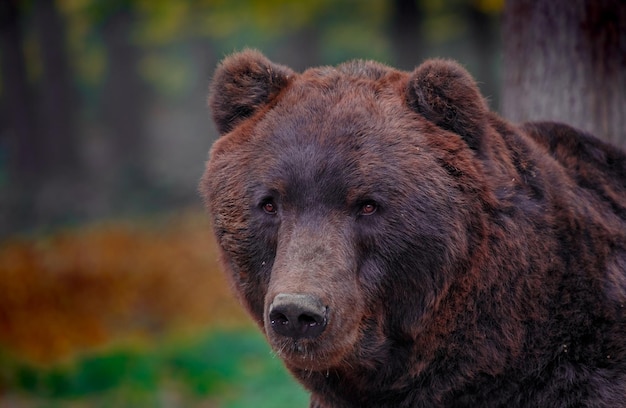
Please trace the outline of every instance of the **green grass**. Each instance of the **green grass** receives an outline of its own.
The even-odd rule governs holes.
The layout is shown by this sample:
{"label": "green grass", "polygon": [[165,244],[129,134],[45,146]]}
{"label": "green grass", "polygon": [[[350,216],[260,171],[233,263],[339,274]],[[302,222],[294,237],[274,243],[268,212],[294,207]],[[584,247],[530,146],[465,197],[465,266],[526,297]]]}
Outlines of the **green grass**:
{"label": "green grass", "polygon": [[147,347],[119,346],[77,358],[73,361],[42,368],[9,358],[0,358],[0,407],[9,394],[14,406],[43,408],[70,407],[199,407],[234,408],[253,407],[257,408],[282,407],[308,407],[308,395],[287,373],[280,360],[272,355],[269,348],[260,334],[250,331],[227,332],[219,331],[189,339],[165,342]]}

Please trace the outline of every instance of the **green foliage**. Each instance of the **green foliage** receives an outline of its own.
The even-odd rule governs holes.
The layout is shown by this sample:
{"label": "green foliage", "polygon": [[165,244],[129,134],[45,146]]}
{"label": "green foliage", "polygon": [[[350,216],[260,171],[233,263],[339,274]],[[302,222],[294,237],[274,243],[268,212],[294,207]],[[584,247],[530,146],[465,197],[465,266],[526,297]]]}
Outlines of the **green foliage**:
{"label": "green foliage", "polygon": [[[376,59],[393,64],[393,51],[391,33],[394,29],[393,12],[394,2],[383,0],[176,0],[56,0],[55,3],[63,20],[73,77],[87,102],[82,109],[93,110],[98,108],[97,102],[107,75],[108,57],[103,33],[113,27],[108,25],[120,15],[127,16],[131,28],[124,38],[116,38],[116,42],[127,42],[141,52],[139,71],[142,78],[166,100],[181,98],[192,93],[193,88],[205,83],[210,72],[196,72],[193,67],[206,60],[211,67],[226,54],[245,47],[260,48],[269,55],[302,37],[302,44],[297,45],[294,52],[304,57],[308,54],[314,55],[315,64],[332,64],[354,57]],[[488,15],[496,15],[503,10],[505,0],[414,0],[418,6],[421,23],[421,48],[433,45],[443,47],[451,40],[468,37],[468,20],[472,10]],[[20,1],[25,35],[24,51],[26,55],[28,75],[31,82],[37,82],[41,76],[41,47],[46,46],[37,43],[33,16],[36,2],[29,0]],[[198,57],[198,49],[206,50],[202,57]]]}
{"label": "green foliage", "polygon": [[252,406],[260,408],[282,406],[306,406],[308,399],[306,392],[290,377],[278,359],[273,356],[263,338],[256,332],[247,331],[231,332],[220,331],[190,339],[166,342],[162,344],[140,348],[133,346],[120,346],[81,357],[72,362],[43,367],[5,358],[0,376],[0,387],[9,390],[27,401],[38,401],[38,407],[74,406],[89,406],[108,407],[167,406],[163,399],[174,398],[191,407],[210,401],[210,406],[235,408]]}
{"label": "green foliage", "polygon": [[68,44],[72,55],[71,60],[80,84],[88,92],[104,80],[107,62],[101,38],[103,27],[114,16],[123,12],[133,16],[132,36],[127,40],[140,48],[145,55],[140,71],[143,77],[166,96],[171,97],[177,88],[179,93],[188,92],[184,79],[194,78],[188,67],[191,58],[190,49],[184,49],[190,42],[201,41],[214,50],[217,56],[248,46],[266,49],[276,47],[281,40],[292,37],[303,31],[312,30],[322,38],[324,54],[332,62],[346,58],[334,56],[346,50],[352,56],[385,58],[388,46],[385,31],[391,3],[379,0],[358,1],[354,0],[331,1],[325,0],[295,2],[288,0],[187,0],[183,1],[149,0],[59,0],[58,5],[67,23]]}

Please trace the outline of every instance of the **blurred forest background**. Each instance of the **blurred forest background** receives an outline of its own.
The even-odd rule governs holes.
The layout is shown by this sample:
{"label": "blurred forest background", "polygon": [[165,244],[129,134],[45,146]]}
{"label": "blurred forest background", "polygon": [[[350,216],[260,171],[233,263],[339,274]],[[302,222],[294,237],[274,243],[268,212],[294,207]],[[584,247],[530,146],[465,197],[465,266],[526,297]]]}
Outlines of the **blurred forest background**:
{"label": "blurred forest background", "polygon": [[[583,129],[606,131],[607,139],[623,144],[624,109],[626,53],[625,8],[620,0],[558,2],[515,0],[419,0],[0,0],[0,406],[18,407],[151,406],[265,407],[306,405],[307,395],[290,379],[236,303],[220,273],[208,223],[195,190],[210,147],[217,136],[206,107],[207,88],[215,65],[227,54],[245,47],[258,48],[273,60],[298,70],[317,65],[339,63],[352,58],[374,59],[409,71],[427,57],[457,58],[475,77],[493,109],[516,119],[581,119]],[[581,51],[595,50],[588,71],[571,75],[596,109],[599,122],[571,109],[541,117],[552,106],[573,107],[572,98],[530,76],[533,61],[557,61],[587,70]],[[543,78],[567,78],[561,66],[545,64],[538,74]],[[542,111],[524,106],[524,94],[542,102]],[[593,30],[578,36],[582,17]],[[560,19],[562,9],[578,10]],[[598,63],[604,74],[596,76]],[[560,82],[561,89],[575,89]]]}
{"label": "blurred forest background", "polygon": [[496,106],[498,94],[498,16],[503,6],[502,0],[452,1],[319,0],[296,2],[284,0],[5,0],[1,7],[2,39],[0,149],[0,233],[8,233],[113,216],[153,212],[197,203],[196,186],[209,148],[215,136],[206,107],[207,87],[215,64],[227,54],[246,46],[259,48],[272,59],[300,70],[313,65],[335,64],[351,58],[371,58],[409,70],[427,56],[445,56],[459,58],[475,74]]}

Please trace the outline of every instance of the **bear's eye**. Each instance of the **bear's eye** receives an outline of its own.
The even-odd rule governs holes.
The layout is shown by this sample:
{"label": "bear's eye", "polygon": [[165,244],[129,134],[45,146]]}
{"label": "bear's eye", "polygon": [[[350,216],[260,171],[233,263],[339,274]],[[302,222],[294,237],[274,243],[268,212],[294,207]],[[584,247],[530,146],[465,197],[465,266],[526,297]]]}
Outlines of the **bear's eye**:
{"label": "bear's eye", "polygon": [[374,201],[369,201],[364,203],[361,207],[360,214],[363,215],[371,215],[375,213],[377,211],[378,207],[377,203],[373,202]]}
{"label": "bear's eye", "polygon": [[261,208],[263,209],[265,213],[272,215],[276,214],[277,212],[277,208],[276,204],[272,201],[270,200],[266,200],[261,204]]}

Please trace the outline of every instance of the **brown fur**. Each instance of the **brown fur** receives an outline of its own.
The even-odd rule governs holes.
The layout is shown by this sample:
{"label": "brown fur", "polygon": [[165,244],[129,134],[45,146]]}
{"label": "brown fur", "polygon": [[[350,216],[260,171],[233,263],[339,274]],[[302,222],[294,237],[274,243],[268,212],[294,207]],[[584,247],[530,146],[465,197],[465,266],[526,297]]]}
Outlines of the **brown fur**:
{"label": "brown fur", "polygon": [[[626,154],[566,125],[548,123],[513,126],[489,111],[471,76],[458,63],[442,60],[429,60],[409,74],[373,62],[355,61],[335,67],[314,68],[299,74],[273,63],[257,52],[248,50],[227,58],[218,68],[211,87],[210,106],[221,137],[214,145],[200,189],[210,213],[226,270],[239,297],[288,368],[312,393],[311,407],[552,406],[618,407],[626,397]],[[307,324],[289,332],[294,307]],[[284,311],[283,298],[295,299]]]}

